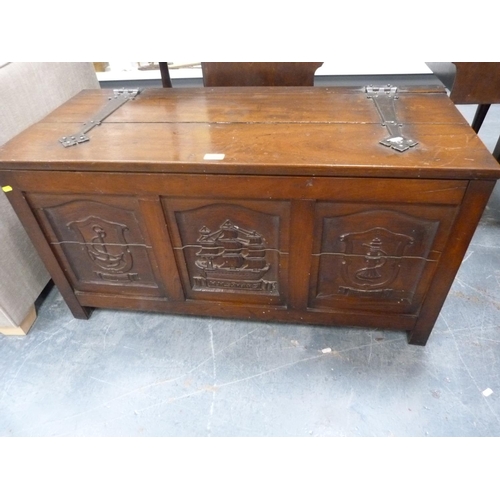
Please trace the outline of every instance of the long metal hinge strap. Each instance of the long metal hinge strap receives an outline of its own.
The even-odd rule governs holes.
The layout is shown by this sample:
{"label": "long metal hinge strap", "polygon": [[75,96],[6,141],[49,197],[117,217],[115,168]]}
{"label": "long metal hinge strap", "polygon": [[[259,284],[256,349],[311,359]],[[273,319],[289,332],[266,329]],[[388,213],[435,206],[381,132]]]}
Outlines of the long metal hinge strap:
{"label": "long metal hinge strap", "polygon": [[141,89],[122,89],[113,91],[114,94],[100,111],[89,120],[85,122],[80,130],[77,134],[65,136],[59,139],[59,142],[65,147],[72,146],[81,143],[89,141],[90,139],[86,134],[93,128],[98,125],[101,125],[102,121],[109,116],[120,107],[127,102],[135,98],[140,93]]}
{"label": "long metal hinge strap", "polygon": [[419,144],[415,140],[404,137],[401,132],[402,124],[398,123],[395,106],[395,100],[398,99],[397,88],[389,85],[385,87],[366,86],[365,90],[369,99],[372,99],[382,120],[382,125],[386,127],[389,132],[390,136],[380,141],[380,144],[391,148],[397,151],[402,152]]}

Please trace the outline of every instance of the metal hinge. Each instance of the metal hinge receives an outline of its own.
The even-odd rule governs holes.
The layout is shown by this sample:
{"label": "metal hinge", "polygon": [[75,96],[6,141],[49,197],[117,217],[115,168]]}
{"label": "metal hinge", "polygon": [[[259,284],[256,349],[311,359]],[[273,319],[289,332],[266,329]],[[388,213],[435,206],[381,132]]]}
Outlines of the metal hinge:
{"label": "metal hinge", "polygon": [[368,98],[373,100],[382,120],[382,125],[386,127],[391,135],[379,142],[381,144],[401,152],[405,151],[412,147],[416,146],[418,142],[412,139],[404,137],[401,133],[402,124],[398,124],[395,107],[395,100],[398,99],[397,91],[397,87],[392,87],[390,84],[385,87],[366,86],[365,90]]}
{"label": "metal hinge", "polygon": [[101,125],[102,121],[109,116],[120,107],[128,101],[134,99],[141,91],[141,89],[115,89],[113,97],[110,97],[108,103],[93,117],[89,120],[85,122],[80,130],[77,134],[62,137],[58,141],[65,147],[71,146],[88,141],[91,139],[85,134],[97,125]]}

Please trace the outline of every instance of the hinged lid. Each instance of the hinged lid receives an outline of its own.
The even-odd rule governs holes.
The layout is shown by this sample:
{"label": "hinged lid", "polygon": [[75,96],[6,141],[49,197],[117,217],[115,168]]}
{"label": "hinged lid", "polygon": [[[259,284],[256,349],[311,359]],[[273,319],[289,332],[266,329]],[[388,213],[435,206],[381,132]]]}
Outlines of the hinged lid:
{"label": "hinged lid", "polygon": [[[500,177],[500,167],[450,100],[442,87],[412,88],[376,88],[367,86],[354,88],[340,87],[236,87],[172,89],[148,88],[104,117],[104,109],[113,92],[108,90],[85,90],[0,148],[0,169],[21,169],[117,172],[163,172],[370,177],[444,178],[468,179]],[[89,127],[84,133],[91,140],[65,149],[57,140],[71,131],[84,130],[92,119],[102,125]]]}

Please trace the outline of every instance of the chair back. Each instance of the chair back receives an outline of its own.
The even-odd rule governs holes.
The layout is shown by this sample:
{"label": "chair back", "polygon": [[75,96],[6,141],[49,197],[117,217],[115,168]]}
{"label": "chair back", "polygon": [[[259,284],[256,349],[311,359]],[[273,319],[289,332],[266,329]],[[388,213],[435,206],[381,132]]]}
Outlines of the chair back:
{"label": "chair back", "polygon": [[450,99],[456,104],[491,104],[500,103],[500,62],[454,62],[456,69],[456,76],[451,90]]}
{"label": "chair back", "polygon": [[203,82],[205,87],[232,86],[314,86],[314,72],[324,63],[320,62],[202,62]]}

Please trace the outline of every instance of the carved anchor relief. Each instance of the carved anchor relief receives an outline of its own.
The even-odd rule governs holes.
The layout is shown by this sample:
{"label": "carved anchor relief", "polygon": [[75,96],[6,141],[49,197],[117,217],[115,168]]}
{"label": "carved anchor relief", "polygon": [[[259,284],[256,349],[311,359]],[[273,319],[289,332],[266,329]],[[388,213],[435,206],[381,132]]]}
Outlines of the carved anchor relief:
{"label": "carved anchor relief", "polygon": [[214,232],[204,226],[198,231],[200,235],[197,241],[201,246],[200,250],[196,253],[197,258],[195,264],[200,274],[193,277],[195,289],[207,289],[221,288],[239,290],[275,292],[277,284],[275,281],[267,281],[262,279],[272,266],[266,259],[266,249],[263,237],[256,231],[247,230],[237,226],[229,218]]}
{"label": "carved anchor relief", "polygon": [[87,254],[93,266],[93,271],[99,278],[109,281],[134,281],[137,277],[137,273],[129,273],[133,266],[133,258],[126,241],[125,232],[130,230],[126,225],[107,221],[95,216],[91,216],[81,220],[72,222],[68,224],[69,228],[79,235],[85,246]]}
{"label": "carved anchor relief", "polygon": [[363,232],[349,233],[340,236],[340,240],[344,243],[344,251],[345,257],[342,262],[342,276],[347,286],[339,286],[339,292],[346,295],[357,295],[389,297],[393,292],[393,288],[386,288],[397,278],[400,268],[400,260],[407,245],[413,245],[414,239],[404,234],[395,233],[384,228],[377,227]]}

